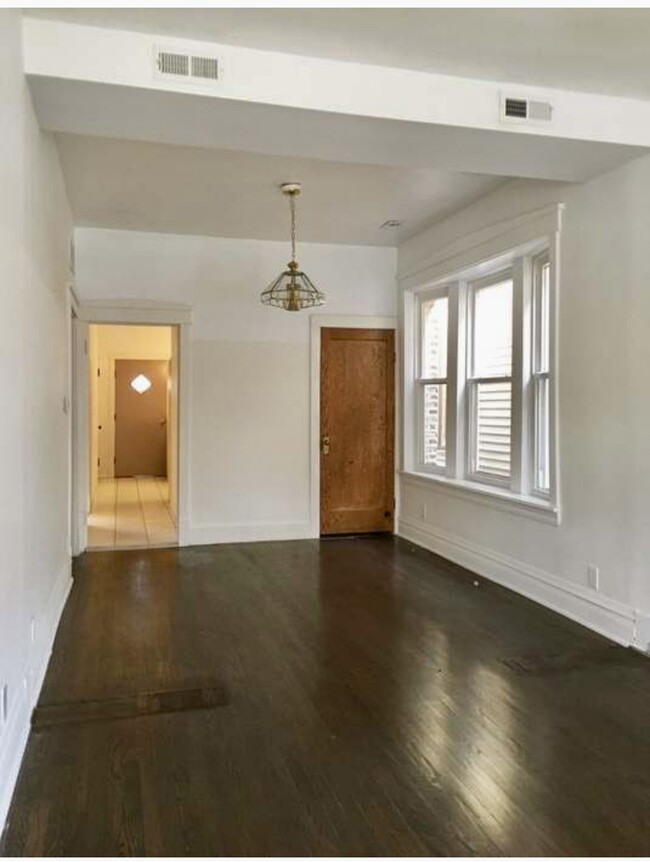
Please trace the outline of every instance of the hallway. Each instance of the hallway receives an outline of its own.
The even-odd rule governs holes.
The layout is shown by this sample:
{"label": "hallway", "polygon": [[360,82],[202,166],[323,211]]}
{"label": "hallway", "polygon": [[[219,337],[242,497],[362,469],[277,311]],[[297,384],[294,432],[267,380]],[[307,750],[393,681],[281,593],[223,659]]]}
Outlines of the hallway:
{"label": "hallway", "polygon": [[174,545],[177,541],[176,529],[169,506],[169,482],[163,478],[147,476],[140,476],[132,478],[99,479],[91,514],[88,520],[88,550],[105,550],[119,548],[142,548]]}
{"label": "hallway", "polygon": [[300,541],[86,554],[76,561],[74,585],[62,618],[0,850],[9,855],[641,855],[648,854],[650,668],[647,657],[615,645],[571,621],[397,538]]}

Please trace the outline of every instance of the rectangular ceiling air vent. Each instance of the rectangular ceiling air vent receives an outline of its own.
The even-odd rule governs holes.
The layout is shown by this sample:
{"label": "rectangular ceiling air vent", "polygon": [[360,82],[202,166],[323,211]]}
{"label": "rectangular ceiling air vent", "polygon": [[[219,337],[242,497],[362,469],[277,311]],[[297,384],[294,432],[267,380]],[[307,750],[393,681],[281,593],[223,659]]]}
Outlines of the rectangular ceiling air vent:
{"label": "rectangular ceiling air vent", "polygon": [[510,96],[503,96],[501,102],[501,119],[505,121],[525,121],[535,123],[543,123],[551,121],[553,108],[550,102]]}
{"label": "rectangular ceiling air vent", "polygon": [[157,57],[157,68],[160,73],[164,75],[169,75],[185,77],[189,76],[189,56],[184,54],[174,53],[163,51],[159,51]]}
{"label": "rectangular ceiling air vent", "polygon": [[155,52],[154,65],[154,75],[159,78],[183,80],[196,83],[207,83],[219,80],[219,62],[216,57],[192,55],[191,53],[183,53],[166,49],[157,48]]}
{"label": "rectangular ceiling air vent", "polygon": [[218,61],[216,58],[193,56],[191,58],[191,77],[213,80],[218,80]]}
{"label": "rectangular ceiling air vent", "polygon": [[528,104],[525,99],[505,98],[505,117],[527,118],[528,114]]}

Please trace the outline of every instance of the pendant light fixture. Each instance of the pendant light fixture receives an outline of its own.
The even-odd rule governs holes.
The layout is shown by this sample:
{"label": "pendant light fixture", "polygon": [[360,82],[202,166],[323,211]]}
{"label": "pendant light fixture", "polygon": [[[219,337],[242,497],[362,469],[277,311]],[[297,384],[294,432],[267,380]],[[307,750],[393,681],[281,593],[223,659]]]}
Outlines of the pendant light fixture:
{"label": "pendant light fixture", "polygon": [[299,311],[305,308],[324,305],[325,299],[325,294],[318,290],[307,275],[300,270],[296,257],[296,198],[301,192],[301,184],[294,182],[281,185],[281,192],[288,197],[289,201],[291,217],[291,260],[288,264],[288,268],[277,277],[261,295],[261,303],[291,311]]}

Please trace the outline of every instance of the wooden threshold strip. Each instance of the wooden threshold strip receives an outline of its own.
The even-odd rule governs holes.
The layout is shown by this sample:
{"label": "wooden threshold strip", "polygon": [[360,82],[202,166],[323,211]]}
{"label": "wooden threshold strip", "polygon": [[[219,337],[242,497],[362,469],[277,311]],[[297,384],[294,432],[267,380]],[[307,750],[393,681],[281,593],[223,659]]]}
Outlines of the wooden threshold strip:
{"label": "wooden threshold strip", "polygon": [[32,714],[32,729],[36,731],[62,725],[139,717],[149,715],[192,710],[207,709],[225,706],[230,702],[227,688],[221,684],[207,687],[151,692],[143,692],[106,699],[77,701],[47,704],[35,708]]}

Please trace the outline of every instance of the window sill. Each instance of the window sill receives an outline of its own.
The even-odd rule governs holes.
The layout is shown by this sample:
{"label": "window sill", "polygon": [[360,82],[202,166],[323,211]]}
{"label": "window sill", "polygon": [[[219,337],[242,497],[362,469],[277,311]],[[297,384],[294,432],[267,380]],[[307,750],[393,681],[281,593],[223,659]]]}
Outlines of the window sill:
{"label": "window sill", "polygon": [[440,475],[403,470],[399,475],[405,480],[410,483],[436,489],[446,494],[466,501],[483,505],[557,526],[561,523],[559,508],[540,498],[515,494],[510,491],[494,486],[484,485],[464,480],[452,479]]}

